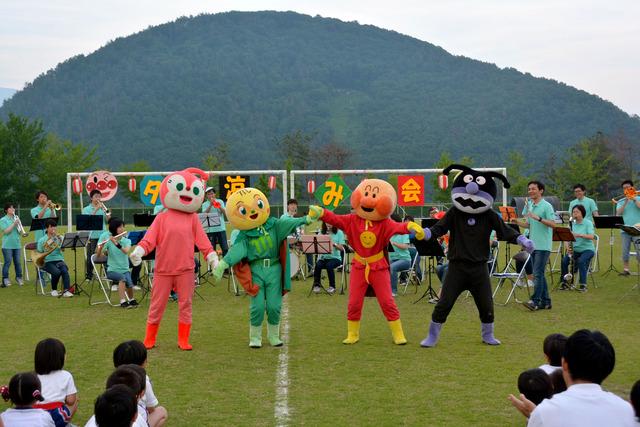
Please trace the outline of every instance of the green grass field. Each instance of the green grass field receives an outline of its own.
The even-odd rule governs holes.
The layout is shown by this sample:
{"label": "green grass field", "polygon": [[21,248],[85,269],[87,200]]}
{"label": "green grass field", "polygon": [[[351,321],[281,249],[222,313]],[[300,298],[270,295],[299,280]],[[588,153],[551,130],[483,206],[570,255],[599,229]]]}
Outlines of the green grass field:
{"label": "green grass field", "polygon": [[[250,425],[424,425],[520,425],[526,420],[510,406],[506,395],[517,392],[516,381],[520,371],[543,364],[542,341],[547,334],[558,331],[567,335],[580,328],[599,329],[609,337],[617,352],[616,369],[603,385],[624,398],[640,375],[638,369],[640,289],[620,301],[638,279],[634,276],[623,278],[614,274],[594,276],[598,287],[583,294],[575,292],[552,292],[553,310],[533,313],[516,304],[496,308],[496,335],[504,344],[494,348],[481,344],[479,320],[473,300],[461,298],[452,311],[436,349],[420,349],[433,307],[424,300],[415,305],[416,294],[397,297],[408,346],[393,346],[389,329],[374,299],[367,299],[364,308],[360,343],[349,347],[340,343],[346,334],[346,295],[307,295],[311,282],[293,281],[294,291],[285,298],[288,314],[288,342],[281,350],[267,346],[257,350],[248,348],[248,299],[228,292],[226,280],[215,286],[205,284],[199,290],[205,300],[194,298],[194,324],[191,340],[195,351],[182,353],[177,347],[177,303],[169,304],[158,337],[158,346],[149,353],[148,371],[161,404],[169,410],[169,426]],[[37,342],[46,337],[59,337],[67,346],[66,368],[74,375],[81,403],[73,422],[82,426],[91,415],[94,401],[112,370],[112,349],[123,340],[143,339],[148,299],[136,310],[89,305],[84,294],[68,300],[35,295],[33,284],[0,289],[0,305],[2,316],[0,383],[6,384],[14,373],[33,369],[33,351]],[[602,271],[609,265],[608,232],[600,250]],[[619,267],[619,242],[615,242],[614,262]],[[282,359],[286,359],[286,377],[277,369]],[[289,411],[276,419],[276,406]],[[69,264],[73,268],[72,253],[67,253]],[[500,255],[500,266],[504,267],[504,254]]]}

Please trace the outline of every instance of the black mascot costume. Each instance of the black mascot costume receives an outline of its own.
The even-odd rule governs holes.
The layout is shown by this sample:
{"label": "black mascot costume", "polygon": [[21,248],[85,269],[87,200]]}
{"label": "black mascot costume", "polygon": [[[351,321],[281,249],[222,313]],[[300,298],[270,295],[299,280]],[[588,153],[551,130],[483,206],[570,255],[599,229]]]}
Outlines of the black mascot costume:
{"label": "black mascot costume", "polygon": [[447,211],[445,216],[429,230],[431,235],[436,238],[450,232],[448,256],[449,266],[444,280],[441,297],[433,311],[428,336],[421,343],[421,347],[434,347],[438,341],[441,329],[458,297],[463,291],[468,290],[472,295],[479,312],[483,342],[490,345],[499,345],[500,341],[494,337],[494,316],[491,286],[487,264],[490,252],[490,238],[492,230],[496,231],[497,239],[520,245],[529,252],[533,252],[533,243],[505,224],[500,216],[492,208],[496,196],[497,188],[493,178],[499,178],[506,189],[510,186],[505,176],[495,172],[482,172],[462,165],[452,164],[442,171],[446,175],[453,169],[461,171],[454,180],[451,193],[453,207]]}

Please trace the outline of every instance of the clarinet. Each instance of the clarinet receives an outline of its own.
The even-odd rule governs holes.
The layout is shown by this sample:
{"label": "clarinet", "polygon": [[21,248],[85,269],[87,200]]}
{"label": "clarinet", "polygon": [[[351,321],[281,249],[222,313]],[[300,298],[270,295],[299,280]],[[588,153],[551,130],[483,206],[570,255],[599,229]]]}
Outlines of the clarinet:
{"label": "clarinet", "polygon": [[[574,284],[574,255],[575,257],[574,250],[574,242],[570,240],[569,245],[569,268],[567,274],[563,278],[565,282],[569,288],[573,288]],[[569,228],[572,232],[573,226],[574,219],[570,217],[569,222]]]}

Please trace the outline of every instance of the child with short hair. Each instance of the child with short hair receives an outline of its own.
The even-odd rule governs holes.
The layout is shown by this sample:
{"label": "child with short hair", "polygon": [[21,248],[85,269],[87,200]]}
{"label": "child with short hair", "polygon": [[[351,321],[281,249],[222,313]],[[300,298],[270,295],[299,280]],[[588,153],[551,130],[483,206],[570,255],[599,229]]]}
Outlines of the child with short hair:
{"label": "child with short hair", "polygon": [[[145,380],[146,372],[142,367],[131,364],[119,366],[108,378],[106,384],[106,389],[109,390],[115,386],[121,385],[125,386],[134,394],[137,407],[137,414],[135,420],[132,425],[135,427],[148,427],[146,410],[140,404],[140,399],[144,393],[145,389]],[[85,427],[97,427],[97,414],[94,414],[85,425]]]}
{"label": "child with short hair", "polygon": [[520,374],[518,380],[518,390],[528,399],[537,405],[545,399],[550,398],[553,394],[553,389],[550,377],[545,371],[539,368],[526,370]]}
{"label": "child with short hair", "polygon": [[94,425],[114,427],[128,427],[133,425],[137,416],[137,406],[136,397],[130,388],[122,384],[118,384],[108,389],[96,399],[94,407]]}
{"label": "child with short hair", "polygon": [[[147,363],[147,350],[142,342],[137,340],[130,340],[120,344],[114,349],[113,356],[114,367],[118,368],[120,366],[128,364],[134,364],[146,369]],[[163,407],[158,405],[158,400],[153,391],[152,384],[148,375],[145,375],[145,384],[146,382],[145,392],[141,399],[141,404],[145,407],[148,414],[148,423],[150,427],[160,427],[164,425],[167,420],[168,415],[167,410]]]}
{"label": "child with short hair", "polygon": [[0,393],[5,401],[11,400],[15,407],[8,409],[0,414],[0,425],[22,427],[53,427],[55,425],[50,415],[45,411],[41,409],[37,409],[33,407],[36,402],[43,400],[40,382],[35,374],[30,372],[25,372],[14,375],[11,379],[8,387],[4,386],[0,387]]}
{"label": "child with short hair", "polygon": [[562,369],[561,362],[566,344],[568,338],[564,335],[559,333],[553,333],[546,337],[543,343],[543,352],[547,363],[540,366],[539,368],[543,370],[550,375],[553,371]]}
{"label": "child with short hair", "polygon": [[60,340],[53,338],[48,338],[37,343],[35,351],[35,369],[42,387],[42,394],[45,398],[42,402],[35,405],[35,407],[48,411],[56,426],[61,427],[67,426],[77,409],[77,391],[72,374],[63,369],[66,357],[66,350],[64,345]]}

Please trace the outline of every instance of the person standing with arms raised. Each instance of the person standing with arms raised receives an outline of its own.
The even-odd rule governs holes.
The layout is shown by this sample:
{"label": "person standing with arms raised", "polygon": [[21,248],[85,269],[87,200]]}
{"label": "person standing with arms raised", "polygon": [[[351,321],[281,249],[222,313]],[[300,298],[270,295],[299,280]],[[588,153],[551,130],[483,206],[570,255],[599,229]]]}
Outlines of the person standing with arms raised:
{"label": "person standing with arms raised", "polygon": [[[624,180],[621,185],[626,197],[621,200],[617,201],[616,208],[616,215],[624,217],[623,218],[624,225],[633,226],[640,222],[640,199],[636,196],[632,180]],[[621,232],[623,267],[623,272],[620,273],[621,276],[629,276],[629,255],[632,236],[623,231]],[[635,255],[640,257],[640,254]]]}
{"label": "person standing with arms raised", "polygon": [[523,303],[529,310],[533,311],[541,309],[551,309],[552,305],[545,276],[545,269],[551,252],[553,231],[555,226],[554,217],[554,210],[551,204],[543,199],[545,188],[544,184],[539,181],[530,181],[528,184],[528,192],[529,200],[526,201],[525,206],[522,212],[524,219],[517,220],[517,224],[522,227],[529,229],[529,239],[533,241],[535,249],[531,255],[533,268],[534,281],[535,285],[533,294],[530,301]]}

